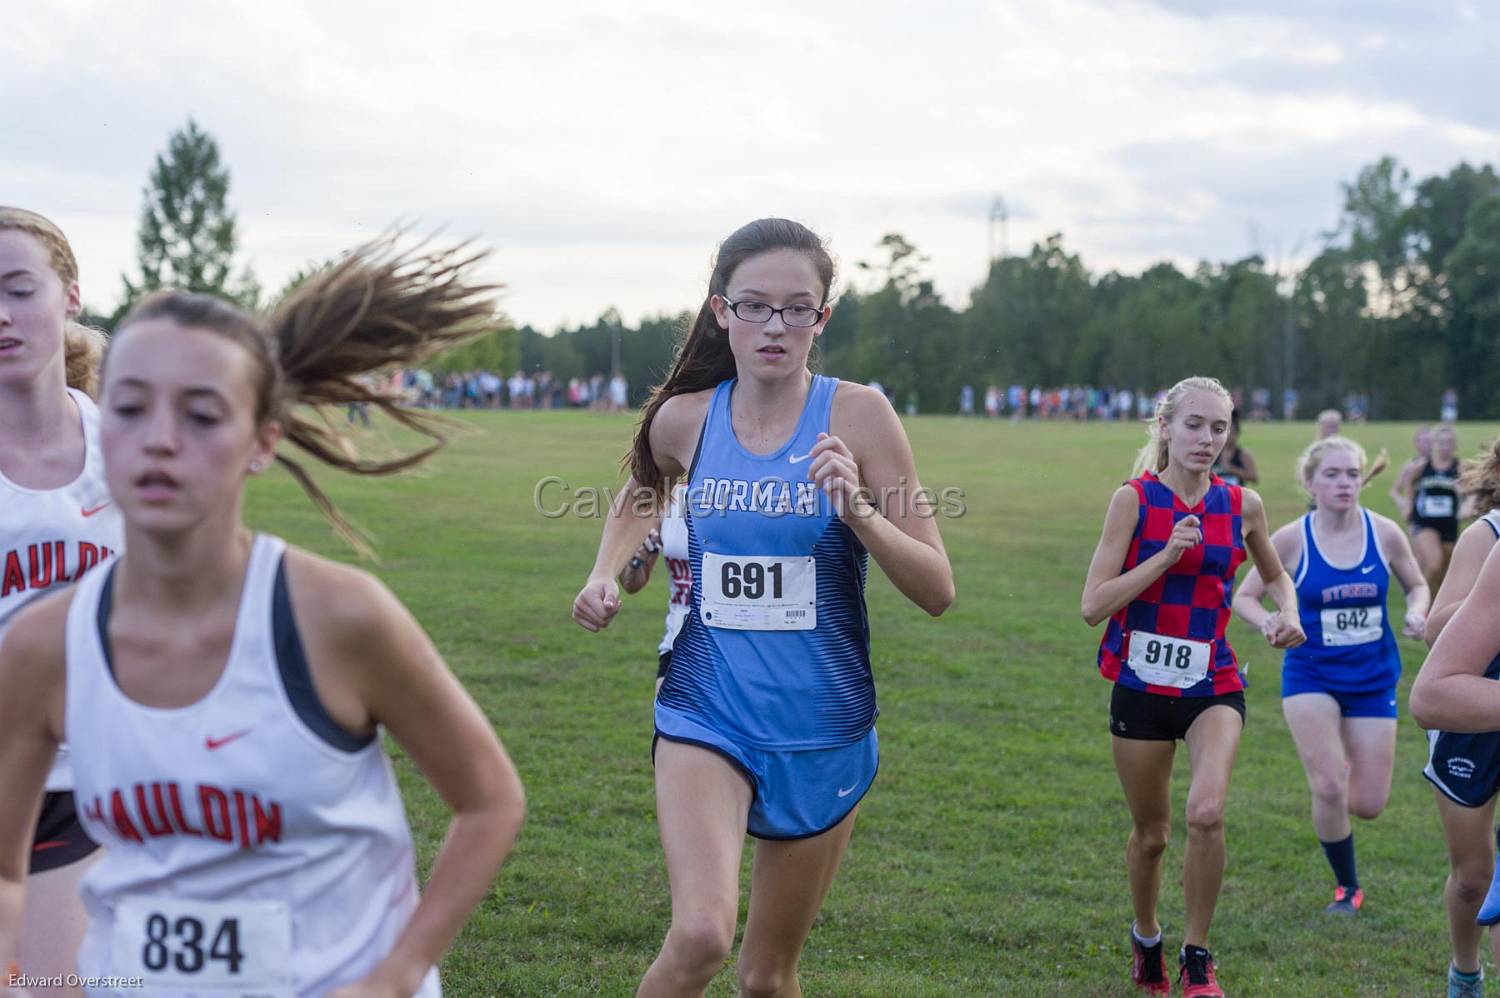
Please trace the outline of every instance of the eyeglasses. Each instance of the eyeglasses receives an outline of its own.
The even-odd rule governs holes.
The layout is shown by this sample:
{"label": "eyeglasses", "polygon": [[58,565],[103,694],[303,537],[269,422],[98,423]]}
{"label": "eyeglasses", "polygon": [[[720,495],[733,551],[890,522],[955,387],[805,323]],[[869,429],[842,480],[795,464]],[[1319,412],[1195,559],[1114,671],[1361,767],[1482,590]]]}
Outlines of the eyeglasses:
{"label": "eyeglasses", "polygon": [[810,327],[815,325],[823,318],[823,309],[799,303],[777,308],[765,303],[751,300],[735,302],[721,295],[721,299],[734,315],[743,321],[760,324],[768,322],[773,315],[781,315],[783,324],[789,327]]}

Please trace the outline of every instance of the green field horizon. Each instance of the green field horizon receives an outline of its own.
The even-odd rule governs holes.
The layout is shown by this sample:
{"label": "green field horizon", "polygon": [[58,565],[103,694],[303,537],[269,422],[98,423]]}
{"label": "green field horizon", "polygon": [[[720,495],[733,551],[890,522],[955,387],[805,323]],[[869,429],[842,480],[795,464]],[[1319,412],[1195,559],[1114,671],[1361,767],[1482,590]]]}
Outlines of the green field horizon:
{"label": "green field horizon", "polygon": [[[802,986],[808,996],[1127,995],[1129,904],[1123,860],[1129,821],[1110,758],[1106,713],[1110,690],[1094,664],[1100,634],[1080,620],[1080,588],[1111,491],[1126,478],[1144,434],[1140,423],[1022,422],[919,416],[905,420],[925,486],[963,490],[964,515],[938,518],[956,575],[957,602],[934,620],[899,596],[872,563],[868,590],[882,760],[846,859],[803,955]],[[591,636],[568,619],[572,600],[592,564],[602,519],[541,516],[532,503],[537,482],[555,475],[573,488],[617,486],[634,419],[577,412],[461,413],[466,429],[425,469],[385,480],[316,475],[351,519],[373,533],[380,560],[368,564],[413,611],[500,733],[528,788],[529,818],[510,860],[441,969],[448,996],[630,995],[667,932],[670,910],[651,782],[651,692],[667,591],[661,578],[627,601],[613,627]],[[1352,921],[1323,915],[1333,884],[1309,820],[1309,792],[1279,708],[1279,654],[1238,621],[1229,635],[1249,673],[1248,718],[1227,806],[1229,856],[1224,888],[1210,940],[1228,995],[1410,995],[1440,993],[1449,955],[1442,892],[1448,864],[1430,786],[1419,776],[1427,744],[1406,710],[1406,694],[1426,649],[1401,638],[1404,667],[1394,790],[1384,816],[1355,826],[1366,908]],[[250,524],[332,557],[355,561],[284,473],[254,482],[246,504]],[[1294,459],[1313,434],[1311,423],[1246,424],[1242,442],[1256,457],[1273,530],[1306,510],[1291,478]],[[1188,762],[1180,749],[1161,915],[1172,950],[1182,942],[1181,868]],[[446,810],[393,745],[424,875],[446,826]],[[1345,426],[1373,454],[1386,447],[1394,464],[1365,493],[1370,509],[1394,516],[1387,491],[1411,450],[1412,422]],[[1464,423],[1457,429],[1464,456],[1496,437],[1500,425]],[[735,994],[733,967],[727,964],[709,994]]]}

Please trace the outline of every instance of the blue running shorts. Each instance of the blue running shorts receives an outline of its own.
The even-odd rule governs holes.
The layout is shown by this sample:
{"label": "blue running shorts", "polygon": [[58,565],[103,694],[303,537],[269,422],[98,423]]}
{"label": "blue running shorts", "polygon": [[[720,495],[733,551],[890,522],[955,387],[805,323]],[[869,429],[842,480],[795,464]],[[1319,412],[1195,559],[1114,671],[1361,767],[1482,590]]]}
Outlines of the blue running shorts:
{"label": "blue running shorts", "polygon": [[829,749],[771,751],[738,745],[723,735],[658,703],[656,707],[656,738],[700,746],[723,756],[744,774],[752,788],[753,797],[748,817],[747,833],[759,839],[786,840],[816,836],[836,826],[853,811],[874,781],[879,761],[878,740],[874,726],[855,742]]}

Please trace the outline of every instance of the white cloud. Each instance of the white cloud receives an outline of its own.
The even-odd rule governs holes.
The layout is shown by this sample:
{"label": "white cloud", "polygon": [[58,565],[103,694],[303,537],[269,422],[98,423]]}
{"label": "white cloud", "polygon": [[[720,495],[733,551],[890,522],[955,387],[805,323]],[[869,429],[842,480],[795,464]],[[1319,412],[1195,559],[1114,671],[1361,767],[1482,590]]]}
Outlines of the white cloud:
{"label": "white cloud", "polygon": [[[151,160],[190,113],[218,139],[231,172],[245,255],[271,289],[307,261],[326,257],[402,218],[488,241],[513,317],[542,327],[590,319],[612,304],[629,317],[696,306],[714,243],[740,223],[766,213],[796,216],[829,235],[846,265],[869,254],[882,232],[901,230],[929,255],[941,290],[958,302],[983,273],[989,195],[1002,192],[1013,206],[1011,249],[1059,230],[1094,269],[1136,268],[1156,258],[1233,257],[1255,250],[1248,229],[1287,233],[1325,228],[1338,210],[1338,185],[1363,163],[1391,151],[1421,173],[1492,155],[1497,132],[1484,118],[1455,116],[1439,101],[1345,84],[1380,73],[1383,59],[1405,59],[1397,7],[1344,32],[1311,32],[1296,12],[1194,16],[1157,4],[1030,0],[1007,3],[673,3],[357,3],[122,4],[76,1],[9,15],[0,42],[0,93],[8,96],[7,154],[0,165],[0,199],[48,212],[69,232],[82,261],[87,300],[108,307],[132,258],[135,217]],[[1423,78],[1426,98],[1442,84]]]}

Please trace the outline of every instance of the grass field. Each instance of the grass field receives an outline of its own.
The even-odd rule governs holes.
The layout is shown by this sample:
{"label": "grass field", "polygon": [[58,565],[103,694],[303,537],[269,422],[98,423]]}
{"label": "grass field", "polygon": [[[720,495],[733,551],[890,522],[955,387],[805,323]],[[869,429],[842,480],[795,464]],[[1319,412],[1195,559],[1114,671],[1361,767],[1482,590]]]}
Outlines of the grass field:
{"label": "grass field", "polygon": [[[925,484],[964,488],[968,513],[940,523],[957,578],[958,602],[937,620],[902,600],[872,565],[869,595],[883,762],[843,867],[806,948],[801,975],[806,994],[821,996],[1125,995],[1130,911],[1122,856],[1129,822],[1110,759],[1105,715],[1110,688],[1094,667],[1099,633],[1080,622],[1080,587],[1111,489],[1124,479],[1142,434],[1137,425],[1026,424],[916,417],[907,423]],[[570,603],[591,565],[602,522],[595,519],[544,519],[533,510],[533,485],[552,474],[577,487],[616,484],[615,463],[632,430],[629,419],[566,413],[494,413],[465,417],[480,432],[464,434],[426,471],[379,482],[320,476],[347,512],[376,535],[382,560],[373,567],[417,615],[496,726],[526,782],[530,814],[514,854],[442,969],[448,995],[630,995],[669,925],[668,890],[656,831],[650,761],[650,699],[666,589],[659,579],[627,603],[609,631],[591,636],[569,621]],[[1249,718],[1228,802],[1229,867],[1210,943],[1230,995],[1411,995],[1440,993],[1449,952],[1440,895],[1447,866],[1431,790],[1419,774],[1426,740],[1407,716],[1400,723],[1394,793],[1383,817],[1355,827],[1367,905],[1356,921],[1324,917],[1332,882],[1308,819],[1308,791],[1279,709],[1279,655],[1237,622],[1230,635],[1249,671]],[[350,558],[284,474],[256,483],[247,507],[252,524],[319,551]],[[1249,426],[1243,443],[1257,456],[1273,528],[1304,510],[1289,469],[1312,429],[1305,425]],[[446,812],[394,747],[423,866],[440,843]],[[1179,763],[1162,917],[1174,950],[1183,930],[1180,878],[1187,764]],[[1353,431],[1373,451],[1386,445],[1397,464],[1409,454],[1410,425],[1382,424]],[[1366,495],[1373,509],[1391,514],[1389,470]],[[1402,703],[1425,649],[1406,639]],[[1469,454],[1500,427],[1464,425],[1459,440]],[[709,993],[733,995],[733,971],[726,967]]]}

